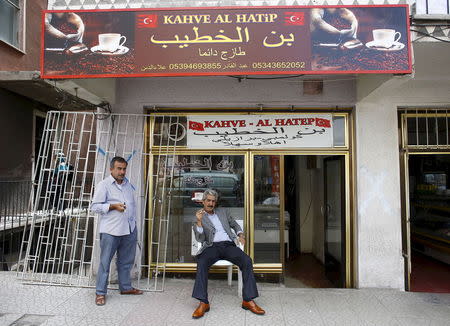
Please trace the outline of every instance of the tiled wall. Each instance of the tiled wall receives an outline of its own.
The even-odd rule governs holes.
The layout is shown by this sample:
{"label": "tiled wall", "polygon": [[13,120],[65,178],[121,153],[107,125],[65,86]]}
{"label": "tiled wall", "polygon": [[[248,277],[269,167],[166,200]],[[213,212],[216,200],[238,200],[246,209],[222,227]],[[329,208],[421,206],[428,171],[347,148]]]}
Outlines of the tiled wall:
{"label": "tiled wall", "polygon": [[[91,10],[96,9],[100,10],[109,9],[136,8],[151,8],[190,7],[207,7],[211,6],[215,7],[228,6],[278,6],[291,5],[310,6],[333,5],[382,5],[405,4],[410,4],[412,8],[411,12],[414,13],[416,2],[426,0],[265,0],[267,1],[255,0],[248,1],[240,0],[184,0],[123,0],[48,0],[48,9],[59,10],[65,10],[69,9],[74,10],[84,9]],[[450,30],[448,26],[440,25],[438,21],[438,24],[430,24],[430,26],[417,26],[413,28],[420,33],[413,33],[412,39],[416,41],[439,41],[438,39],[426,36],[426,34],[430,34],[435,37],[448,41],[450,38]]]}
{"label": "tiled wall", "polygon": [[49,0],[49,9],[108,9],[131,8],[143,8],[166,7],[188,7],[229,6],[272,6],[295,5],[368,5],[375,4],[379,5],[386,4],[403,4],[411,2],[406,0],[268,0],[264,1],[258,0],[247,1],[239,0],[205,0],[199,1],[191,0],[184,1],[178,0],[165,0],[161,1],[155,0]]}

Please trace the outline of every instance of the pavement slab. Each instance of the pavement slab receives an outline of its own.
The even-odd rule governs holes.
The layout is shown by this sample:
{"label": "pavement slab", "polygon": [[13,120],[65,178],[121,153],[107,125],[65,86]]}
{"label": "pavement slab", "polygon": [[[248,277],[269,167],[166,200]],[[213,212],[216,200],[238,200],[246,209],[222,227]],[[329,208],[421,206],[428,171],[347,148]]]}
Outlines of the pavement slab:
{"label": "pavement slab", "polygon": [[283,284],[265,283],[257,283],[260,295],[255,301],[267,312],[265,316],[257,316],[241,308],[242,299],[237,292],[237,282],[233,281],[232,286],[228,286],[226,280],[209,280],[209,297],[212,309],[202,318],[195,320],[190,316],[199,303],[191,297],[194,279],[166,278],[164,292],[147,292],[138,296],[121,295],[117,290],[110,290],[107,296],[106,305],[99,307],[94,304],[95,289],[46,285],[35,285],[23,284],[13,272],[0,272],[0,326],[81,326],[150,325],[154,326],[181,325],[203,325],[226,326],[232,325],[311,326],[450,326],[450,294],[417,293],[388,289],[331,289],[287,288]]}

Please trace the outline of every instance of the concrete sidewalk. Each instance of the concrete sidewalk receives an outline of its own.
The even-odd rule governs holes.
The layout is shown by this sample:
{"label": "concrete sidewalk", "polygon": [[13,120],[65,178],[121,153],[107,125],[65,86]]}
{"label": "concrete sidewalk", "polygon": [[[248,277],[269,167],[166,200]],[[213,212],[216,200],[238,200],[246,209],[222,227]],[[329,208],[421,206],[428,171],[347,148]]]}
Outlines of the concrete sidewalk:
{"label": "concrete sidewalk", "polygon": [[122,296],[116,291],[110,291],[107,297],[107,305],[98,308],[94,303],[94,289],[31,285],[25,285],[16,279],[15,273],[0,272],[0,325],[59,325],[109,325],[147,325],[151,326],[164,325],[299,325],[343,325],[347,326],[373,325],[388,326],[392,325],[413,326],[450,325],[450,294],[412,293],[386,289],[366,289],[362,290],[344,289],[322,289],[286,288],[282,285],[259,283],[260,297],[255,301],[267,311],[266,316],[257,316],[240,308],[240,300],[237,296],[237,283],[233,281],[233,286],[229,287],[225,281],[211,280],[209,284],[211,311],[199,320],[192,320],[191,315],[198,302],[191,297],[193,280],[167,279],[165,293],[145,293],[141,296]]}

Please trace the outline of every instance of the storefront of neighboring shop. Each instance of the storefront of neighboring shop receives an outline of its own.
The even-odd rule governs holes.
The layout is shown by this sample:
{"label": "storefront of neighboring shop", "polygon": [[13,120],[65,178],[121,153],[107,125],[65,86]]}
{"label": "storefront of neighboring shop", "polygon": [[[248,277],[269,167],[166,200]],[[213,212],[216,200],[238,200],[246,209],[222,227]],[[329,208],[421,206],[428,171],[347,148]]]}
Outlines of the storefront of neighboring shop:
{"label": "storefront of neighboring shop", "polygon": [[[299,6],[179,8],[156,8],[79,11],[47,11],[45,23],[69,33],[77,33],[73,26],[64,22],[64,16],[76,15],[84,24],[83,37],[69,44],[58,44],[49,33],[44,36],[42,50],[42,78],[61,79],[97,78],[99,83],[108,78],[115,78],[112,112],[119,115],[109,123],[107,111],[98,123],[111,129],[115,136],[98,140],[97,169],[116,153],[131,160],[141,159],[132,167],[142,175],[141,186],[147,193],[142,199],[142,258],[149,267],[164,265],[166,272],[195,272],[196,245],[191,229],[202,193],[207,188],[217,189],[221,196],[220,205],[229,209],[234,217],[243,225],[247,239],[245,250],[253,259],[255,272],[260,275],[279,274],[284,281],[303,269],[293,263],[299,257],[313,257],[331,287],[359,287],[374,286],[403,288],[403,266],[401,232],[396,112],[391,106],[379,106],[366,95],[377,89],[378,80],[388,81],[412,73],[407,5],[386,6],[303,7]],[[131,145],[127,137],[141,131],[136,125],[128,126],[129,116],[144,116],[140,146]],[[322,28],[324,22],[339,32]]]}

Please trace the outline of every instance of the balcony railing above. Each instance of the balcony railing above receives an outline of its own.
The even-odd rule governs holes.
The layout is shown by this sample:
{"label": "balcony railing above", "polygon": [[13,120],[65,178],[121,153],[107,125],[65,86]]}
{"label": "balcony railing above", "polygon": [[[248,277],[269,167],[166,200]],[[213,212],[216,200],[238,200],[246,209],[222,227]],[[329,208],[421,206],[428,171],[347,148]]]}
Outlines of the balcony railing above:
{"label": "balcony railing above", "polygon": [[450,19],[450,0],[416,0],[413,12],[413,17],[416,19],[427,19],[438,20],[442,19],[446,20]]}
{"label": "balcony railing above", "polygon": [[123,0],[119,1],[115,0],[48,0],[48,9],[56,10],[101,9],[145,8],[160,7],[199,7],[212,6],[216,7],[225,6],[272,6],[293,5],[312,6],[335,5],[377,5],[408,4],[412,7],[411,14],[418,19],[448,19],[450,15],[450,0],[264,0],[185,0],[171,1],[166,4],[158,0]]}
{"label": "balcony railing above", "polygon": [[64,0],[48,0],[48,9],[58,10],[61,9],[88,9],[86,10],[98,9],[102,10],[107,9],[138,8],[169,7],[204,7],[211,6],[215,7],[228,6],[288,6],[292,5],[309,6],[340,5],[381,5],[404,4],[414,2],[414,0],[183,0],[168,1],[152,0]]}

